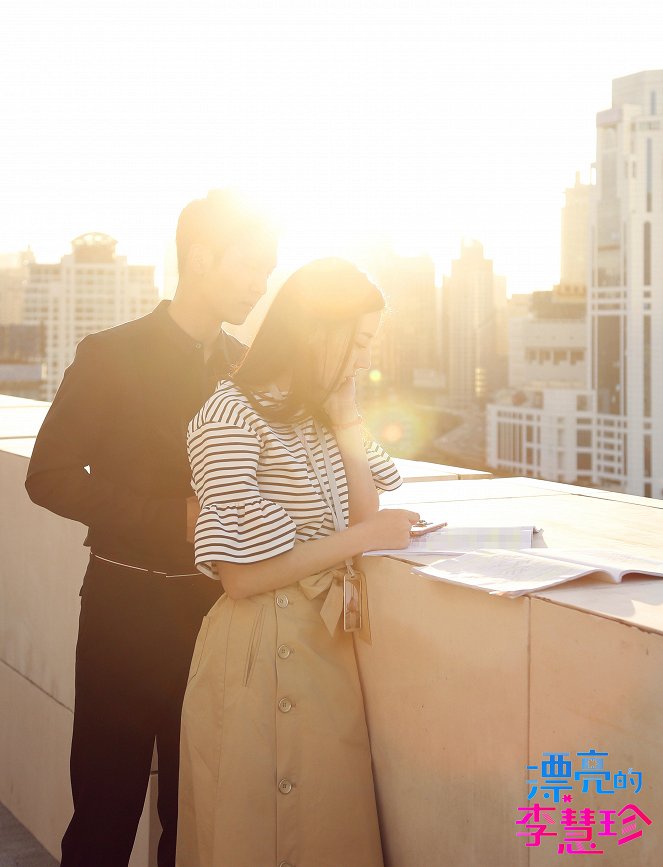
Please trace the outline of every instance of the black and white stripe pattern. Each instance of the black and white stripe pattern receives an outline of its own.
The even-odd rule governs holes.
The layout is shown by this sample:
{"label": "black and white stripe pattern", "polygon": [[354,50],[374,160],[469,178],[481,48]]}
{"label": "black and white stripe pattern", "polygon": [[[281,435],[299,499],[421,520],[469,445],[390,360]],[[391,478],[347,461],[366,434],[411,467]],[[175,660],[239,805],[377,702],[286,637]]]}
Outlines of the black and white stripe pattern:
{"label": "black and white stripe pattern", "polygon": [[[210,564],[215,560],[250,564],[292,549],[295,542],[324,537],[334,531],[333,516],[322,494],[305,450],[292,426],[269,424],[260,416],[233,383],[224,381],[191,422],[188,431],[188,446],[193,478],[192,484],[200,501],[201,509],[195,532],[195,560],[200,571],[212,576]],[[367,456],[376,486],[379,490],[393,490],[401,484],[400,475],[389,457],[377,443],[366,442]],[[325,429],[325,436],[346,522],[348,518],[348,488],[339,448],[333,435]],[[320,473],[326,478],[321,442],[317,440],[312,419],[308,419],[300,425],[317,461]],[[272,400],[260,397],[266,405]]]}

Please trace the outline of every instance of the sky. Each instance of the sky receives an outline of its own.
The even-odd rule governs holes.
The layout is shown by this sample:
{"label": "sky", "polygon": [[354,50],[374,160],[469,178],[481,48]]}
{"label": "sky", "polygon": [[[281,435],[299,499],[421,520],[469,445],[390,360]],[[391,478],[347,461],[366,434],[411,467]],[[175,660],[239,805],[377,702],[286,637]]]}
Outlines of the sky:
{"label": "sky", "polygon": [[663,67],[663,2],[640,0],[614,6],[598,0],[434,0],[229,0],[173,2],[169,0],[18,0],[0,4],[0,252],[32,247],[39,261],[60,261],[74,237],[92,230],[111,234],[131,263],[162,266],[181,206],[213,187],[234,184],[263,199],[280,218],[284,231],[280,269],[287,271],[313,256],[340,253],[367,239],[389,238],[401,253],[430,252],[442,277],[458,254],[463,237],[480,240],[511,293],[550,288],[559,278],[560,213],[565,188],[573,185],[576,171],[588,182],[595,151],[595,114],[610,106],[612,78]]}

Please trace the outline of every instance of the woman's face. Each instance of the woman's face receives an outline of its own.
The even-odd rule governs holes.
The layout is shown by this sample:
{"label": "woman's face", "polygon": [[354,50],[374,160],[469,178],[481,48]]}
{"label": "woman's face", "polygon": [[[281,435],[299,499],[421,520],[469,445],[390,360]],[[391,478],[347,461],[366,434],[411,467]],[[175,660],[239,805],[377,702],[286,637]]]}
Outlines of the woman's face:
{"label": "woman's face", "polygon": [[[320,348],[321,383],[326,391],[336,380],[338,389],[345,383],[348,378],[353,378],[359,370],[369,370],[371,362],[371,347],[381,321],[381,311],[376,311],[361,315],[353,334],[350,328],[350,336],[348,330],[344,329],[331,333],[328,338]],[[339,368],[347,354],[347,359],[340,373]],[[352,345],[348,347],[348,336],[352,338]]]}

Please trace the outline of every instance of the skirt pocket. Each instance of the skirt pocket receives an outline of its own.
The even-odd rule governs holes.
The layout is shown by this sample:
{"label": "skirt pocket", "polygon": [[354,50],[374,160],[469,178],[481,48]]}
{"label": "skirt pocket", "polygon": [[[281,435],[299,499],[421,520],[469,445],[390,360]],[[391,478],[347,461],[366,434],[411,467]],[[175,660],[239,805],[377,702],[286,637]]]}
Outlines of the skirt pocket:
{"label": "skirt pocket", "polygon": [[245,665],[243,685],[248,686],[254,669],[258,654],[262,635],[265,612],[265,607],[261,605],[255,617],[248,646]]}
{"label": "skirt pocket", "polygon": [[188,680],[189,682],[194,678],[197,673],[203,653],[209,627],[209,614],[203,617],[194,649],[189,672]]}

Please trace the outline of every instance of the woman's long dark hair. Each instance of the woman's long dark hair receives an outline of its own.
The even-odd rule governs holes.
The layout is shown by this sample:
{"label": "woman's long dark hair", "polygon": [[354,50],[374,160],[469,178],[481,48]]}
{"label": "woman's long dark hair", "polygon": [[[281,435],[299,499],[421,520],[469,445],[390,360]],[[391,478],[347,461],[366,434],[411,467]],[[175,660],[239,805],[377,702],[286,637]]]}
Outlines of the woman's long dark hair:
{"label": "woman's long dark hair", "polygon": [[[330,427],[324,403],[338,386],[352,349],[358,323],[363,314],[381,311],[385,305],[383,293],[353,264],[340,258],[326,258],[313,261],[294,272],[282,286],[271,305],[250,349],[232,379],[264,417],[275,422],[292,423],[303,416],[312,416]],[[338,361],[335,375],[330,383],[323,385],[319,380],[320,346],[325,347],[331,335],[340,333],[345,339],[345,351]],[[290,384],[287,395],[273,406],[257,405],[254,395],[284,374],[289,377]]]}

